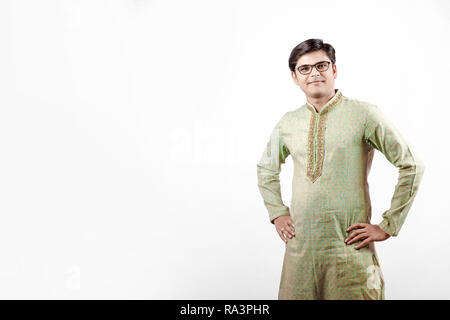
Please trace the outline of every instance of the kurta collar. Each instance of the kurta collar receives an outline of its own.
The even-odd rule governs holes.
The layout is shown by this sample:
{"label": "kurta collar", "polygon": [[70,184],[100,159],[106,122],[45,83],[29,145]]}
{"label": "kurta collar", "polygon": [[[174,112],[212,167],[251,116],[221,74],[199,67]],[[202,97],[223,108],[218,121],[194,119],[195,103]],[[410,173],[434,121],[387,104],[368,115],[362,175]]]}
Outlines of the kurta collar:
{"label": "kurta collar", "polygon": [[322,114],[328,111],[333,106],[337,104],[341,99],[343,95],[339,89],[335,89],[335,95],[321,108],[320,112],[317,112],[317,111],[313,105],[308,102],[307,101],[307,106],[309,110],[317,114]]}

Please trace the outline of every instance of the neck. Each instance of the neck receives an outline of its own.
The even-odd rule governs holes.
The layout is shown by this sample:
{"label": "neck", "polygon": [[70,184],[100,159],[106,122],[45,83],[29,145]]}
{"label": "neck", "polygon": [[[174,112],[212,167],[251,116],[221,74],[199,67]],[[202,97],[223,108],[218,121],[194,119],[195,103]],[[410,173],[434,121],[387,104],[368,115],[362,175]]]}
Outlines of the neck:
{"label": "neck", "polygon": [[307,101],[314,106],[318,113],[319,112],[325,104],[331,99],[332,99],[335,94],[335,89],[333,89],[328,95],[316,98],[307,96]]}

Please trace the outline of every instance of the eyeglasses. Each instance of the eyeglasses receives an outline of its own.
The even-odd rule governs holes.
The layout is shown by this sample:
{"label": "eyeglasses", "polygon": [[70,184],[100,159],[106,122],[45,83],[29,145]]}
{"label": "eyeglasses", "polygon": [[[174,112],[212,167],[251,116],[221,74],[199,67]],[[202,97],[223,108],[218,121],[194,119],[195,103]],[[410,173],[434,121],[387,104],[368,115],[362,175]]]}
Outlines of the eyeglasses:
{"label": "eyeglasses", "polygon": [[313,67],[315,67],[317,71],[322,72],[327,71],[331,62],[329,61],[320,61],[313,65],[307,65],[309,64],[301,65],[296,69],[298,70],[300,74],[306,75],[310,73],[313,69]]}

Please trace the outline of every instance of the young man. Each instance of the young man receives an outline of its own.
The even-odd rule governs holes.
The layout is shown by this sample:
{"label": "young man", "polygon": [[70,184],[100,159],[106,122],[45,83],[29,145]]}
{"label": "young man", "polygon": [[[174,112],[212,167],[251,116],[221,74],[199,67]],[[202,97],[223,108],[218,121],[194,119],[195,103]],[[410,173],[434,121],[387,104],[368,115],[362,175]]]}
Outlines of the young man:
{"label": "young man", "polygon": [[[277,232],[286,245],[278,299],[384,299],[384,281],[373,241],[383,241],[392,236],[397,236],[416,195],[424,170],[424,164],[399,132],[376,105],[344,96],[335,86],[337,71],[334,47],[318,39],[310,39],[301,43],[292,50],[289,61],[292,78],[306,95],[307,103],[299,108],[284,114],[273,130],[265,150],[257,166],[258,186],[269,214],[270,221],[274,224]],[[371,224],[371,205],[367,180],[375,150],[379,150],[399,171],[398,183],[395,188],[390,208],[382,214],[383,219],[380,224]],[[279,174],[281,165],[290,154],[294,163],[292,198],[290,209],[284,205],[281,198]]]}

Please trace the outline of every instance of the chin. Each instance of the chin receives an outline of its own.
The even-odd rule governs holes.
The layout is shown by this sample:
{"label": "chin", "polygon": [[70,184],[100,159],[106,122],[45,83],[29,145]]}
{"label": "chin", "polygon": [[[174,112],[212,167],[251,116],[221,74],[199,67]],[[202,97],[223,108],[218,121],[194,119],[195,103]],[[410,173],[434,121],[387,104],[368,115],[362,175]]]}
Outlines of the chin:
{"label": "chin", "polygon": [[325,94],[325,90],[310,90],[309,92],[309,96],[314,97],[312,98],[317,98],[321,97]]}

